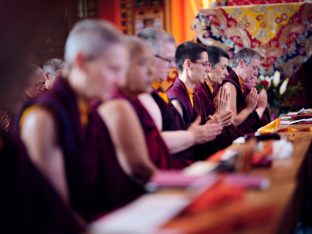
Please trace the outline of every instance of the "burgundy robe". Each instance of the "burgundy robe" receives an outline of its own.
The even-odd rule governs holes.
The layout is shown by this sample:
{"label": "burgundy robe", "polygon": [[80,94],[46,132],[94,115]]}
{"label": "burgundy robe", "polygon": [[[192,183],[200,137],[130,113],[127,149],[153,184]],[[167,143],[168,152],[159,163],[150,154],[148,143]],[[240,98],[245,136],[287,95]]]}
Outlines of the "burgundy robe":
{"label": "burgundy robe", "polygon": [[[187,89],[184,83],[178,78],[177,78],[173,84],[168,88],[167,93],[168,96],[171,101],[173,100],[177,100],[180,104],[182,108],[184,124],[188,127],[194,122],[198,114],[196,110],[192,105]],[[218,150],[216,146],[211,142],[207,142],[207,143],[199,145],[194,146],[195,149],[194,158],[193,160],[201,160],[205,159],[209,156],[216,152]]]}
{"label": "burgundy robe", "polygon": [[180,169],[185,167],[187,165],[181,160],[175,160],[170,154],[168,149],[160,134],[160,133],[155,124],[152,118],[144,107],[141,103],[137,97],[130,97],[123,92],[122,90],[118,90],[114,97],[117,98],[122,98],[128,101],[131,105],[135,111],[138,117],[145,135],[146,142],[150,159],[159,169]]}
{"label": "burgundy robe", "polygon": [[77,233],[81,230],[81,226],[66,206],[61,198],[51,185],[33,164],[26,153],[26,150],[19,138],[15,136],[8,135],[1,130],[0,133],[0,182],[1,186],[0,199],[0,219],[1,233],[22,233],[45,234],[51,234],[58,233],[62,234]]}
{"label": "burgundy robe", "polygon": [[[151,94],[154,100],[157,104],[160,109],[162,118],[162,131],[169,131],[186,130],[186,128],[183,120],[181,116],[174,106],[173,106],[171,102],[167,103],[159,96],[158,92],[164,92],[161,90],[154,90]],[[172,156],[173,159],[180,161],[181,164],[187,166],[194,162],[194,151],[193,147],[189,148],[177,153],[174,153]]]}
{"label": "burgundy robe", "polygon": [[[209,120],[209,116],[214,114],[216,110],[215,111],[214,100],[214,95],[210,90],[207,84],[204,81],[204,83],[197,86],[194,90],[193,98],[194,100],[194,107],[196,111],[200,114],[201,118],[204,123],[208,120]],[[216,139],[212,141],[216,146],[219,150],[223,149],[232,144],[233,140],[245,134],[235,126],[231,124],[230,126],[224,127],[222,133],[218,135]],[[217,94],[217,91],[213,92]]]}
{"label": "burgundy robe", "polygon": [[32,105],[38,105],[47,109],[53,116],[57,126],[58,134],[58,142],[63,152],[65,167],[66,177],[69,190],[70,200],[72,207],[87,220],[91,220],[101,213],[110,211],[128,203],[143,193],[143,187],[137,184],[124,173],[118,162],[114,147],[107,128],[97,112],[95,106],[88,114],[88,120],[85,126],[81,123],[80,114],[77,102],[77,96],[66,79],[59,78],[56,82],[52,89],[36,99],[30,101],[24,106],[23,110]]}
{"label": "burgundy robe", "polygon": [[[236,101],[237,113],[240,113],[245,107],[246,109],[246,104],[245,97],[242,90],[240,86],[239,79],[235,72],[232,69],[228,68],[229,70],[229,74],[223,81],[222,85],[223,85],[228,82],[232,83],[236,89],[237,94]],[[237,127],[246,134],[256,132],[258,128],[262,127],[262,123],[256,111],[255,110],[238,126]]]}

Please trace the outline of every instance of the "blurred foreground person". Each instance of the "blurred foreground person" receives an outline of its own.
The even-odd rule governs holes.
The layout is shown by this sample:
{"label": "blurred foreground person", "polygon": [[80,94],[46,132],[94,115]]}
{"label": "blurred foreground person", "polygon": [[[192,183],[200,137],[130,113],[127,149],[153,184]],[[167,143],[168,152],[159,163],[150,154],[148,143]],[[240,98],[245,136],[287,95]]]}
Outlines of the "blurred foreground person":
{"label": "blurred foreground person", "polygon": [[[146,42],[138,38],[132,37],[128,37],[126,42],[130,55],[130,61],[128,73],[125,79],[121,80],[119,89],[115,95],[109,108],[105,108],[102,112],[107,123],[110,122],[109,129],[116,145],[122,145],[125,137],[129,138],[129,136],[124,136],[124,133],[118,131],[119,122],[121,117],[115,115],[120,115],[121,111],[117,112],[120,105],[124,109],[128,108],[128,115],[132,116],[133,115],[139,125],[134,129],[138,134],[137,138],[141,144],[133,143],[130,147],[137,148],[138,154],[146,155],[152,163],[150,170],[154,168],[165,169],[176,168],[167,147],[160,134],[152,118],[138,99],[138,95],[142,93],[151,91],[152,87],[151,65],[153,54],[151,49]],[[114,118],[111,118],[110,113],[114,113]],[[130,138],[128,141],[131,142]]]}
{"label": "blurred foreground person", "polygon": [[[5,132],[0,128],[0,182],[1,186],[0,201],[0,218],[1,233],[23,233],[46,234],[58,233],[62,234],[77,233],[81,230],[80,225],[53,187],[42,173],[37,169],[29,158],[23,145],[19,137]],[[50,21],[45,18],[54,13],[54,7],[49,8],[50,4],[44,4],[49,10],[49,12],[45,11],[41,2],[32,0],[24,3],[21,1],[6,1],[0,8],[0,16],[1,22],[6,22],[0,25],[0,30],[2,33],[0,46],[1,50],[0,59],[0,75],[1,79],[0,92],[0,108],[14,113],[19,103],[22,99],[28,82],[27,69],[27,64],[29,64],[38,38],[38,34],[42,29],[37,22],[48,27]],[[58,6],[57,1],[55,1],[53,6]],[[19,42],[23,37],[23,43]],[[15,17],[17,13],[20,17]],[[28,14],[31,10],[32,14]]]}
{"label": "blurred foreground person", "polygon": [[20,133],[32,160],[53,185],[66,203],[88,222],[104,212],[108,212],[129,202],[144,192],[143,186],[129,176],[135,177],[131,172],[141,176],[140,172],[129,171],[129,165],[127,155],[116,154],[114,146],[107,128],[98,112],[96,103],[105,101],[110,97],[115,89],[116,83],[125,76],[128,66],[128,52],[124,45],[122,36],[112,25],[107,22],[96,20],[86,20],[78,22],[68,36],[65,47],[65,61],[68,67],[64,77],[59,76],[52,88],[36,99],[26,103],[20,113],[19,120]]}

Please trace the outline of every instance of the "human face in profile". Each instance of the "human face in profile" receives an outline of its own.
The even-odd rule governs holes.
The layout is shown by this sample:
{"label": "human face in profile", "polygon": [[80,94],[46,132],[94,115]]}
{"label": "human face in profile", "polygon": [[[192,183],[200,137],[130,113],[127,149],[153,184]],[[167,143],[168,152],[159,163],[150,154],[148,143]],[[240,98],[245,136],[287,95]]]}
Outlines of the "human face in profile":
{"label": "human face in profile", "polygon": [[125,77],[128,67],[129,56],[126,48],[122,43],[117,43],[111,45],[105,49],[102,56],[91,60],[87,62],[85,68],[86,78],[84,86],[84,91],[88,97],[97,98],[101,100],[105,100],[111,97],[117,87],[117,83]]}
{"label": "human face in profile", "polygon": [[211,83],[215,85],[217,84],[221,84],[225,77],[228,76],[227,66],[228,64],[228,59],[224,57],[221,57],[219,62],[212,67],[210,72],[209,75]]}
{"label": "human face in profile", "polygon": [[189,75],[191,79],[191,82],[195,85],[200,84],[198,83],[203,83],[207,77],[207,73],[210,71],[211,67],[211,66],[208,60],[208,56],[207,52],[202,52],[200,55],[199,59],[198,59],[195,61],[191,61],[191,66],[189,70]]}
{"label": "human face in profile", "polygon": [[138,43],[138,50],[137,48],[136,53],[130,60],[130,64],[129,69],[127,74],[126,87],[131,93],[136,95],[142,93],[146,92],[150,92],[152,89],[152,85],[151,85],[153,80],[152,71],[152,64],[153,56],[152,49],[148,46],[142,43],[140,46]]}
{"label": "human face in profile", "polygon": [[250,62],[243,60],[242,71],[242,73],[241,78],[242,78],[244,82],[248,82],[250,80],[257,80],[258,75],[259,73],[260,63],[260,59],[256,57],[253,57]]}
{"label": "human face in profile", "polygon": [[172,42],[164,42],[161,47],[161,50],[159,54],[155,54],[154,56],[153,63],[153,73],[154,80],[165,80],[167,77],[170,69],[175,66],[174,59],[176,49],[176,45]]}

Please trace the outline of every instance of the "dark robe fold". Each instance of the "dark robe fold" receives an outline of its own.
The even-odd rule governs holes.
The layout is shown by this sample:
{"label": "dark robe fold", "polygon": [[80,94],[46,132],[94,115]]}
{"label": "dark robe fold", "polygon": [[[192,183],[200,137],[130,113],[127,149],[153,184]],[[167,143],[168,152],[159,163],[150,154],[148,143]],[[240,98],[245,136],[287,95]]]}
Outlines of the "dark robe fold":
{"label": "dark robe fold", "polygon": [[79,109],[78,104],[78,98],[74,91],[70,86],[67,80],[63,78],[59,78],[56,82],[51,91],[45,93],[37,99],[31,100],[25,104],[18,119],[20,118],[24,110],[33,105],[37,105],[46,109],[51,113],[56,123],[58,136],[58,142],[63,152],[65,167],[66,177],[69,190],[70,200],[72,207],[87,220],[91,220],[99,214],[113,210],[131,201],[136,198],[144,192],[142,187],[130,179],[123,171],[118,162],[113,143],[105,124],[94,107],[90,111],[86,113],[87,122],[83,124],[81,118],[82,114]]}
{"label": "dark robe fold", "polygon": [[[237,95],[236,100],[237,113],[240,113],[246,106],[245,96],[244,95],[240,85],[238,76],[237,75],[232,69],[228,68],[228,71],[229,75],[223,80],[222,85],[223,85],[228,82],[229,82],[235,86]],[[251,133],[258,131],[256,130],[262,126],[263,126],[261,120],[258,115],[256,111],[254,110],[241,124],[237,126],[238,128],[246,134]]]}
{"label": "dark robe fold", "polygon": [[[160,109],[162,118],[162,131],[169,131],[186,130],[186,128],[183,120],[181,116],[176,109],[169,100],[167,104],[167,102],[165,102],[159,94],[160,91],[163,95],[167,95],[162,91],[164,90],[154,90],[151,94],[154,100],[157,104]],[[191,147],[189,148],[177,153],[174,153],[172,156],[173,159],[180,161],[181,165],[188,166],[195,161],[193,161],[194,155],[194,149]]]}
{"label": "dark robe fold", "polygon": [[179,103],[182,109],[183,115],[183,120],[186,127],[187,128],[193,123],[196,118],[198,114],[193,107],[186,87],[184,83],[178,78],[176,78],[175,82],[168,88],[166,92],[170,100],[170,101],[177,100]]}
{"label": "dark robe fold", "polygon": [[[183,114],[183,118],[185,126],[189,127],[195,120],[199,113],[197,111],[193,106],[190,99],[187,89],[184,83],[178,78],[177,78],[174,83],[170,86],[166,92],[170,100],[170,101],[175,100],[177,100],[182,108]],[[199,145],[194,146],[195,153],[194,154],[194,161],[199,160],[203,160],[205,159],[214,153],[218,150],[216,146],[211,142],[207,142],[207,143]]]}
{"label": "dark robe fold", "polygon": [[155,124],[152,118],[137,97],[130,97],[123,92],[122,90],[118,90],[114,96],[114,98],[122,98],[128,101],[131,105],[136,113],[141,125],[144,132],[146,142],[150,159],[159,169],[180,169],[185,167],[187,165],[181,160],[175,160],[170,154],[168,149],[160,134],[160,133]]}
{"label": "dark robe fold", "polygon": [[52,234],[58,233],[63,234],[77,233],[82,230],[81,226],[76,220],[74,216],[54,189],[46,179],[33,164],[27,155],[26,150],[19,138],[15,136],[9,136],[1,130],[0,133],[0,182],[1,186],[0,199],[0,218],[1,233],[14,233]]}
{"label": "dark robe fold", "polygon": [[[209,116],[214,114],[216,110],[215,111],[214,100],[214,94],[218,92],[216,90],[213,95],[205,81],[204,83],[197,86],[194,90],[193,98],[194,100],[194,107],[196,111],[200,114],[203,124],[204,123],[208,120],[209,120]],[[243,135],[244,135],[244,133],[233,125],[228,126],[224,127],[221,134],[217,136],[215,140],[212,141],[215,145],[218,150],[219,150],[223,149],[232,144],[233,140]]]}

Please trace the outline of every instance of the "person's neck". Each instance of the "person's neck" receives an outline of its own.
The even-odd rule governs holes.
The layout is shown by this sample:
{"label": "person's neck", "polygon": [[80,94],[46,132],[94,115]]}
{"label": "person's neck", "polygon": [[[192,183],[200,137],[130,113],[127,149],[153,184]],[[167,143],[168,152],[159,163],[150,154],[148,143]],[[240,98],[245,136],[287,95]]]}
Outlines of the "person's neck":
{"label": "person's neck", "polygon": [[210,85],[210,86],[214,88],[215,86],[216,88],[217,84],[211,80],[211,77],[207,77],[209,78],[205,79],[205,82]]}
{"label": "person's neck", "polygon": [[138,93],[131,90],[127,87],[125,86],[120,86],[119,89],[127,96],[131,98],[137,98],[139,94],[140,94],[142,93]]}
{"label": "person's neck", "polygon": [[243,83],[244,81],[243,75],[240,68],[238,67],[237,67],[232,69],[236,74],[238,77],[238,78],[242,80]]}
{"label": "person's neck", "polygon": [[188,76],[186,72],[183,72],[179,74],[179,79],[190,89],[194,89],[197,84],[194,84],[191,80],[189,76]]}
{"label": "person's neck", "polygon": [[80,74],[75,72],[76,71],[70,71],[67,76],[62,78],[67,80],[71,88],[73,89],[77,96],[78,100],[80,100],[86,103],[90,103],[91,102],[90,98],[88,98],[86,89],[79,83],[80,78]]}

